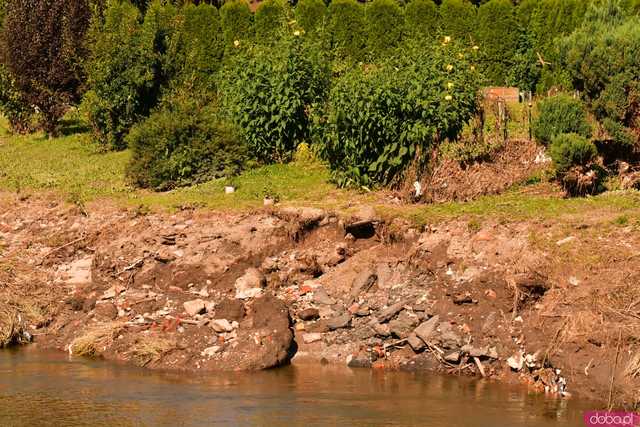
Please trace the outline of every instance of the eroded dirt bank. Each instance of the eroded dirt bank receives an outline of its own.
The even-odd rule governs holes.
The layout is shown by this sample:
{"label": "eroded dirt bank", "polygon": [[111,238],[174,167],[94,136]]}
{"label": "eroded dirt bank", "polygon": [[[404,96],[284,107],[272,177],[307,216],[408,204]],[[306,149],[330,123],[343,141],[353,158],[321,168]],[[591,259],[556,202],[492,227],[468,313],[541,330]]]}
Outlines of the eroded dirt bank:
{"label": "eroded dirt bank", "polygon": [[618,407],[637,407],[640,400],[640,239],[635,227],[612,225],[611,219],[574,216],[551,222],[506,223],[454,221],[418,229],[399,220],[383,221],[368,207],[353,217],[341,217],[316,209],[281,209],[244,214],[224,214],[187,210],[174,214],[148,214],[96,205],[83,214],[78,208],[50,199],[33,197],[23,200],[7,193],[0,195],[0,338],[5,341],[33,341],[39,346],[129,362],[153,368],[195,370],[261,369],[304,360],[386,369],[432,369],[458,375],[478,375],[509,381],[524,381],[538,390],[594,398]]}

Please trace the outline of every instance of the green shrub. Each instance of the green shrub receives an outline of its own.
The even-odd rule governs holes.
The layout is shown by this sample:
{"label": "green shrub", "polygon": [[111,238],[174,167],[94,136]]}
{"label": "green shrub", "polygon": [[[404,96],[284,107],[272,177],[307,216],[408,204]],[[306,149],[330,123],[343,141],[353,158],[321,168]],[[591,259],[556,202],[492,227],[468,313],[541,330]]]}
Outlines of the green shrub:
{"label": "green shrub", "polygon": [[441,24],[444,35],[469,42],[469,38],[473,33],[475,28],[476,10],[475,6],[467,0],[443,0],[439,10],[441,18]]}
{"label": "green shrub", "polygon": [[252,13],[246,0],[233,0],[224,3],[220,9],[220,13],[223,35],[225,46],[225,53],[234,53],[235,45],[239,43],[243,44],[254,39],[254,32],[252,18]]}
{"label": "green shrub", "polygon": [[265,0],[259,4],[255,13],[255,33],[257,42],[263,44],[272,44],[277,42],[283,35],[286,30],[286,15],[285,6],[282,0]]}
{"label": "green shrub", "polygon": [[507,76],[514,64],[514,60],[518,45],[517,24],[515,18],[515,9],[510,0],[490,0],[478,9],[476,38],[481,50],[483,60],[481,64],[482,70],[491,85],[505,86]]}
{"label": "green shrub", "polygon": [[113,1],[109,3],[105,11],[103,21],[95,21],[91,31],[90,56],[86,68],[90,90],[85,96],[82,106],[87,115],[96,141],[110,148],[121,149],[126,147],[124,138],[133,125],[148,115],[151,110],[158,102],[162,85],[166,83],[166,73],[163,69],[162,61],[170,31],[169,12],[165,12],[159,1],[151,5],[142,25],[140,23],[140,11],[128,2]]}
{"label": "green shrub", "polygon": [[433,0],[411,0],[405,7],[404,13],[405,17],[405,32],[408,36],[416,39],[425,41],[434,39],[439,29],[439,18],[438,9]]}
{"label": "green shrub", "polygon": [[7,104],[12,106],[14,101],[24,101],[25,105],[37,108],[41,120],[40,127],[50,134],[57,134],[59,130],[59,122],[69,107],[80,100],[83,88],[84,76],[80,64],[86,57],[85,36],[90,25],[91,13],[87,0],[12,0],[6,4],[2,35],[3,61],[12,83],[12,89],[19,93],[18,97],[8,96],[11,101]]}
{"label": "green shrub", "polygon": [[319,128],[317,134],[321,140],[322,155],[330,166],[333,179],[341,186],[361,186],[370,187],[393,183],[414,160],[422,161],[428,157],[427,152],[433,145],[446,139],[456,139],[464,125],[477,109],[477,92],[479,88],[479,78],[463,55],[459,57],[460,50],[451,44],[438,45],[430,49],[407,48],[406,55],[401,58],[393,58],[375,67],[358,67],[342,76],[332,89],[329,98],[326,117],[316,118]]}
{"label": "green shrub", "polygon": [[327,8],[323,0],[300,0],[297,4],[295,10],[295,15],[298,25],[309,35],[314,35],[321,31],[324,26],[327,13]]}
{"label": "green shrub", "polygon": [[250,49],[242,55],[237,55],[235,59],[225,70],[224,87],[222,91],[226,96],[225,105],[246,140],[252,154],[261,162],[278,162],[290,160],[298,144],[306,140],[309,134],[309,114],[314,105],[323,98],[330,78],[329,66],[320,53],[303,41],[304,35],[296,37],[287,37],[273,47]]}
{"label": "green shrub", "polygon": [[533,135],[540,143],[549,144],[555,136],[567,133],[575,133],[587,137],[591,137],[591,128],[587,120],[587,115],[583,104],[580,100],[575,99],[568,95],[561,94],[556,96],[548,98],[539,102],[537,107],[539,114],[532,124]]}
{"label": "green shrub", "polygon": [[214,78],[220,67],[224,50],[219,13],[214,6],[203,4],[196,6],[190,3],[182,11],[182,18],[171,40],[168,56],[173,58],[170,71],[174,86],[187,82],[198,87],[208,87],[213,88],[215,83]]}
{"label": "green shrub", "polygon": [[166,190],[179,186],[189,185],[236,174],[242,169],[247,157],[247,151],[230,126],[219,119],[214,107],[200,104],[192,98],[190,94],[163,104],[163,108],[150,115],[147,119],[133,127],[126,139],[132,151],[132,157],[127,169],[127,177],[138,187]]}
{"label": "green shrub", "polygon": [[328,8],[329,16],[329,31],[331,35],[333,49],[337,58],[349,58],[356,61],[363,59],[364,50],[366,45],[366,39],[364,6],[359,3],[355,0],[333,0]]}
{"label": "green shrub", "polygon": [[374,0],[367,4],[365,11],[367,30],[367,47],[370,55],[374,58],[379,58],[388,54],[396,48],[399,44],[402,36],[403,22],[403,16],[402,11],[396,0]]}
{"label": "green shrub", "polygon": [[577,166],[586,166],[595,159],[598,153],[595,145],[583,136],[573,133],[561,134],[554,136],[549,148],[549,154],[552,159],[557,172],[561,174],[567,171],[572,167]]}

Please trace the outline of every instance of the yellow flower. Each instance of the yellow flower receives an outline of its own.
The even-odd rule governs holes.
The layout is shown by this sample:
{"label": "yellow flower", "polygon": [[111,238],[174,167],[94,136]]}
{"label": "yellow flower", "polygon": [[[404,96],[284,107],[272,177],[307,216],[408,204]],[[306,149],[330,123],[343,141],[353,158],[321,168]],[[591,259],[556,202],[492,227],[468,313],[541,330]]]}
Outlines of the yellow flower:
{"label": "yellow flower", "polygon": [[446,66],[446,70],[448,71],[452,71],[454,67],[452,66],[454,65],[449,64]]}
{"label": "yellow flower", "polygon": [[451,41],[451,37],[449,36],[445,36],[444,38],[444,42],[445,44],[450,42]]}
{"label": "yellow flower", "polygon": [[477,51],[478,49],[479,51],[479,46],[475,45],[472,47],[472,49]]}
{"label": "yellow flower", "polygon": [[458,57],[461,59],[465,57],[464,56],[462,53],[458,53]]}
{"label": "yellow flower", "polygon": [[240,45],[240,41],[238,40],[234,40],[233,44],[237,49]]}
{"label": "yellow flower", "polygon": [[447,88],[450,89],[452,89],[454,87],[454,83],[450,82],[447,83]]}
{"label": "yellow flower", "polygon": [[300,36],[300,34],[301,34],[299,30],[295,30],[293,34],[295,35],[293,36]]}
{"label": "yellow flower", "polygon": [[449,95],[446,95],[444,99],[447,101],[451,101],[452,100],[452,96],[448,94]]}
{"label": "yellow flower", "polygon": [[476,67],[473,65],[471,65],[470,68],[472,71],[475,71]]}

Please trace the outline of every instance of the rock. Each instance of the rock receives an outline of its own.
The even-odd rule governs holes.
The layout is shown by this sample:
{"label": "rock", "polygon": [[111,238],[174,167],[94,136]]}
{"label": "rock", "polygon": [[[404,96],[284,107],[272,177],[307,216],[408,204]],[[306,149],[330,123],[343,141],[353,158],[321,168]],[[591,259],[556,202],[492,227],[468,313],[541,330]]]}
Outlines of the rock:
{"label": "rock", "polygon": [[235,329],[233,325],[226,319],[216,319],[209,321],[209,325],[214,329],[214,331],[218,333],[231,332]]}
{"label": "rock", "polygon": [[306,344],[315,343],[313,342],[321,341],[323,337],[323,333],[306,333],[302,335],[303,341]]}
{"label": "rock", "polygon": [[575,238],[574,236],[570,236],[556,242],[557,247],[558,246],[561,246],[568,243],[569,243],[576,239]]}
{"label": "rock", "polygon": [[381,311],[377,316],[379,323],[384,323],[388,321],[392,318],[403,309],[405,305],[405,301],[401,301],[394,304]]}
{"label": "rock", "polygon": [[359,295],[368,291],[373,285],[377,280],[377,274],[373,269],[369,267],[360,273],[354,280],[352,284],[350,295],[352,300],[356,300]]}
{"label": "rock", "polygon": [[325,322],[329,330],[334,330],[348,327],[351,321],[351,317],[349,313],[345,313],[345,314],[329,319]]}
{"label": "rock", "polygon": [[241,299],[256,298],[262,294],[262,290],[266,284],[266,279],[263,273],[259,270],[255,268],[250,268],[245,271],[244,275],[237,279],[235,283],[236,293],[236,298]]}
{"label": "rock", "polygon": [[455,351],[449,354],[444,357],[444,360],[451,363],[459,363],[461,355],[462,354],[458,351]]}
{"label": "rock", "polygon": [[118,316],[118,310],[114,303],[107,302],[103,302],[105,303],[96,304],[94,311],[95,317],[101,320],[110,320],[108,321],[115,320]]}
{"label": "rock", "polygon": [[202,356],[207,357],[211,357],[218,353],[222,350],[222,347],[218,346],[214,346],[206,348],[201,352],[201,354]]}
{"label": "rock", "polygon": [[360,353],[356,355],[349,355],[347,358],[347,366],[351,368],[371,368],[372,364],[370,358],[366,355]]}
{"label": "rock", "polygon": [[78,285],[87,284],[92,282],[91,265],[92,267],[93,257],[86,257],[70,264],[65,274],[65,283],[69,285]]}
{"label": "rock", "polygon": [[383,337],[387,337],[391,335],[391,331],[389,325],[385,324],[376,323],[373,325],[373,329],[377,335]]}
{"label": "rock", "polygon": [[356,316],[361,317],[369,316],[370,314],[370,310],[369,306],[365,304],[365,305],[360,306],[356,312],[355,313]]}
{"label": "rock", "polygon": [[[485,358],[493,358],[497,359],[497,355],[494,347],[492,353],[488,346],[484,347],[474,347],[470,345],[465,345],[461,347],[461,351],[466,354],[472,357]],[[490,357],[494,354],[496,357]]]}
{"label": "rock", "polygon": [[460,347],[463,343],[463,339],[453,330],[453,325],[449,322],[441,322],[438,326],[440,333],[439,338],[439,342],[442,347],[447,349],[451,349]]}
{"label": "rock", "polygon": [[521,351],[520,351],[507,359],[507,365],[512,369],[516,371],[518,371],[522,370],[525,361],[523,355],[525,354]]}
{"label": "rock", "polygon": [[417,323],[417,319],[413,316],[409,315],[407,311],[402,311],[396,319],[390,321],[389,325],[391,333],[399,338],[403,339],[408,337],[411,333]]}
{"label": "rock", "polygon": [[459,305],[468,304],[472,304],[473,300],[469,294],[461,294],[463,295],[458,295],[454,296],[453,301],[454,304]]}
{"label": "rock", "polygon": [[415,333],[411,333],[407,339],[407,341],[411,347],[415,352],[419,352],[423,350],[426,346],[426,345],[423,340],[418,337]]}
{"label": "rock", "polygon": [[222,300],[217,304],[213,310],[207,308],[207,312],[211,312],[215,311],[215,317],[222,319],[227,319],[231,321],[240,321],[244,318],[246,313],[245,308],[243,302],[237,299],[226,298]]}
{"label": "rock", "polygon": [[438,325],[439,320],[439,316],[437,315],[419,325],[414,331],[415,335],[419,337],[424,343],[430,342],[434,334]]}
{"label": "rock", "polygon": [[183,304],[184,309],[187,314],[192,317],[198,314],[204,313],[206,309],[206,306],[204,301],[200,299],[196,299],[194,300],[188,301]]}
{"label": "rock", "polygon": [[106,291],[104,293],[101,298],[102,300],[111,299],[115,298],[116,297],[126,290],[125,289],[124,287],[120,285],[114,285]]}
{"label": "rock", "polygon": [[86,313],[94,309],[96,305],[97,299],[94,296],[85,298],[83,305],[82,310]]}
{"label": "rock", "polygon": [[329,296],[326,291],[323,287],[319,286],[320,287],[315,288],[313,292],[313,302],[324,305],[331,305],[335,304],[335,301],[330,297]]}
{"label": "rock", "polygon": [[320,317],[319,310],[316,308],[308,308],[298,312],[298,317],[302,320],[306,321],[315,320],[319,318]]}

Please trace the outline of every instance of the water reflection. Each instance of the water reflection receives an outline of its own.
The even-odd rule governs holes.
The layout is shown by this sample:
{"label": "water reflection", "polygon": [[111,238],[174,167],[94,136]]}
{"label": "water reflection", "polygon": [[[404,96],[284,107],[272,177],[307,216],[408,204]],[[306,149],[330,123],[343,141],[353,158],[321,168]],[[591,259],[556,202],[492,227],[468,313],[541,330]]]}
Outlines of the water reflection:
{"label": "water reflection", "polygon": [[512,427],[579,426],[582,407],[579,401],[547,399],[542,396],[530,394],[519,388],[509,387],[485,381],[418,374],[349,369],[340,367],[305,365],[249,374],[243,373],[195,375],[179,373],[160,373],[100,362],[68,359],[64,354],[23,350],[0,352],[0,425],[19,426],[82,426],[192,426],[215,425],[315,426],[319,425],[471,427],[507,426]]}

